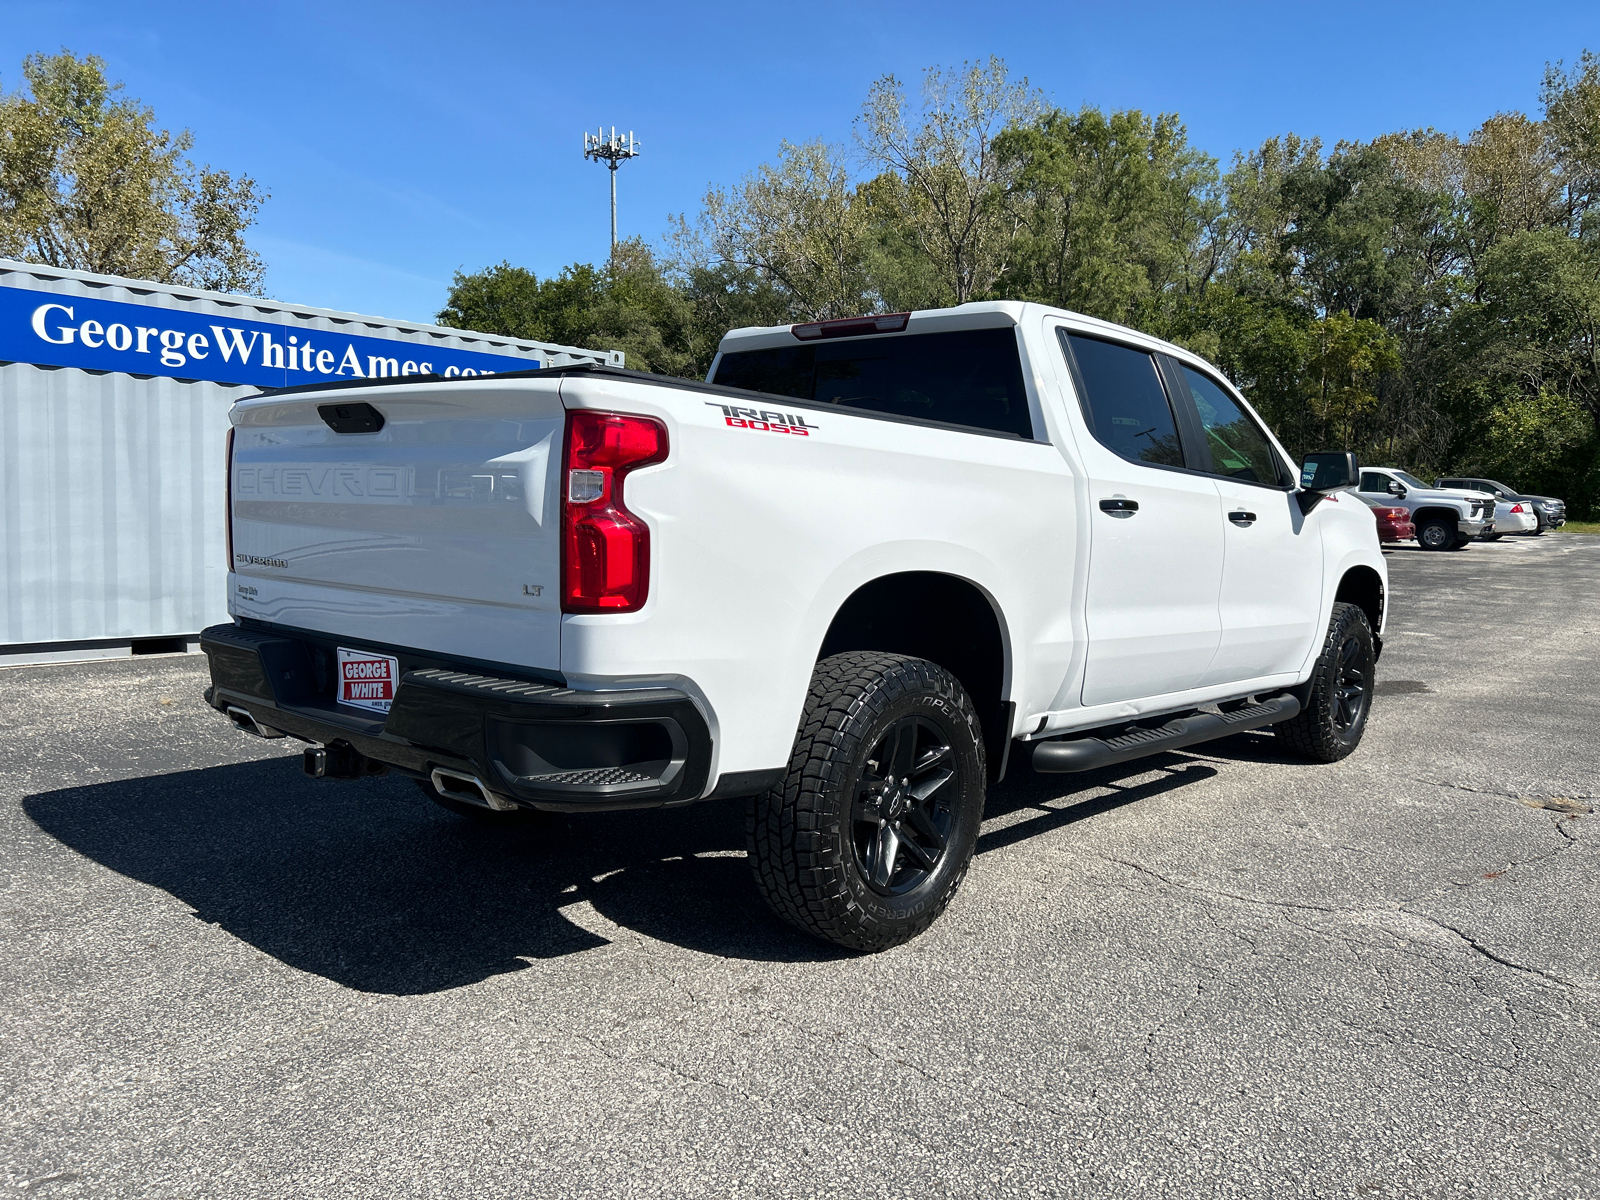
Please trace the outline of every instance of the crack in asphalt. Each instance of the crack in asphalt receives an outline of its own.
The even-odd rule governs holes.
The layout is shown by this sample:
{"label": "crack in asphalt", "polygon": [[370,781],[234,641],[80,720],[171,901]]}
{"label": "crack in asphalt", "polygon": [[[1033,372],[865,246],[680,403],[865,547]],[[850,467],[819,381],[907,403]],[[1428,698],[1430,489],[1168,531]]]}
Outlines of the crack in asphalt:
{"label": "crack in asphalt", "polygon": [[1142,864],[1109,856],[1100,856],[1106,861],[1143,873],[1171,886],[1223,899],[1229,899],[1267,907],[1331,913],[1351,910],[1300,902],[1265,899],[1206,887],[1198,884],[1186,883],[1169,877]]}
{"label": "crack in asphalt", "polygon": [[1411,914],[1452,933],[1476,953],[1491,961],[1511,969],[1538,977],[1562,987],[1578,991],[1595,991],[1593,987],[1564,978],[1550,971],[1516,962],[1497,954],[1458,927],[1428,914],[1407,909]]}
{"label": "crack in asphalt", "polygon": [[[1372,905],[1356,908],[1254,897],[1179,880],[1136,862],[1109,856],[1101,856],[1104,860],[1130,869],[1186,892],[1272,909],[1333,914],[1356,915],[1372,911],[1389,911],[1414,916],[1450,933],[1470,950],[1495,963],[1560,987],[1579,992],[1592,992],[1597,989],[1587,984],[1565,978],[1555,973],[1509,959],[1494,952],[1456,926],[1409,906],[1412,901],[1384,906]],[[1374,942],[1358,941],[1323,931],[1313,931],[1298,922],[1290,921],[1295,927],[1373,949],[1388,949]],[[1563,847],[1528,862],[1539,862],[1567,848]]]}

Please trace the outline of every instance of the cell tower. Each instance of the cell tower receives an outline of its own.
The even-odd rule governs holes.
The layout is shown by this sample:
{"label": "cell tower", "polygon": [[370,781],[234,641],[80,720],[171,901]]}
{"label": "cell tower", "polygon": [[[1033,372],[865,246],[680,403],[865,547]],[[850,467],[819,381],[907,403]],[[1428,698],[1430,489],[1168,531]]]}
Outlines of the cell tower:
{"label": "cell tower", "polygon": [[619,135],[613,126],[608,138],[602,125],[597,134],[585,134],[584,158],[606,163],[609,169],[611,182],[611,252],[614,257],[617,238],[617,171],[621,162],[638,156],[640,150],[631,131],[624,135]]}

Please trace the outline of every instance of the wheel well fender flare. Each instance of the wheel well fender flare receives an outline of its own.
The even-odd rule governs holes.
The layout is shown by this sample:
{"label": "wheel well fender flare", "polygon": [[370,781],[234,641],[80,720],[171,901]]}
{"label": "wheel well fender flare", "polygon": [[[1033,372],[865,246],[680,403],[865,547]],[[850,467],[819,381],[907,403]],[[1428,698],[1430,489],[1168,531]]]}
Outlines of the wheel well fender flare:
{"label": "wheel well fender flare", "polygon": [[1340,576],[1334,595],[1334,602],[1354,603],[1365,612],[1375,638],[1381,637],[1386,615],[1387,591],[1383,576],[1371,566],[1358,563],[1347,567]]}
{"label": "wheel well fender flare", "polygon": [[838,604],[816,646],[815,661],[850,650],[876,650],[927,659],[945,668],[961,682],[977,709],[983,725],[992,774],[1004,758],[1014,723],[1012,644],[1003,608],[991,590],[966,575],[934,570],[894,571],[861,581]]}

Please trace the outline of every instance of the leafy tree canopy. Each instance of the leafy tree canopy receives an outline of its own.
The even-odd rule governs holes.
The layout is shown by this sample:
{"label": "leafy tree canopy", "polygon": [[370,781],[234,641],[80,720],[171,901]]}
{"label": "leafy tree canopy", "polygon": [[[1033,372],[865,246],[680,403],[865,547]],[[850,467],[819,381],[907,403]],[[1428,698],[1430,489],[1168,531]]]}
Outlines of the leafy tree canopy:
{"label": "leafy tree canopy", "polygon": [[186,157],[193,140],[188,131],[173,133],[156,127],[152,110],[120,94],[121,85],[107,81],[104,61],[94,56],[79,59],[66,50],[56,55],[31,54],[23,63],[24,89],[0,95],[0,255],[60,267],[247,294],[260,294],[264,265],[243,239],[266,195],[250,177],[191,163]]}

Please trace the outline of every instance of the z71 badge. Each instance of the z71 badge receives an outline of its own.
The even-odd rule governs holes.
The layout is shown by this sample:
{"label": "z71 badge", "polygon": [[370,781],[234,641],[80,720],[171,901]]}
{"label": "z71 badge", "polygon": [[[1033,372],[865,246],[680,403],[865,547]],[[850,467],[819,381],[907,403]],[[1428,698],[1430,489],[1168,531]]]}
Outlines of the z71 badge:
{"label": "z71 badge", "polygon": [[820,428],[804,421],[803,417],[792,414],[769,410],[756,410],[748,408],[706,402],[709,406],[721,409],[728,427],[740,428],[806,437],[811,431]]}

